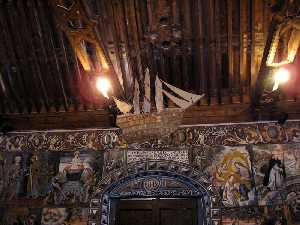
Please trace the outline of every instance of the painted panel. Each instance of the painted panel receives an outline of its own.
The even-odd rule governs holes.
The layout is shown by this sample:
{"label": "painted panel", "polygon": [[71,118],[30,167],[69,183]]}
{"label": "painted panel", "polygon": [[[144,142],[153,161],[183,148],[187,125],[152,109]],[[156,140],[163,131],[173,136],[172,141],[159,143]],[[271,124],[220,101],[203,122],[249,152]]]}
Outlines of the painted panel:
{"label": "painted panel", "polygon": [[0,224],[7,225],[88,225],[89,208],[34,208],[16,207],[18,208],[1,209],[0,212],[2,211],[2,215],[0,218]]}
{"label": "painted panel", "polygon": [[17,153],[13,152],[1,153],[0,160],[0,185],[0,196],[1,202],[6,202],[7,204],[24,205],[63,205],[88,204],[93,187],[97,180],[101,179],[102,175],[103,157],[103,153],[87,150],[80,151],[60,152],[21,152]]}
{"label": "painted panel", "polygon": [[206,173],[210,174],[212,183],[219,191],[220,196],[223,206],[228,207],[247,206],[255,203],[255,189],[253,185],[252,180],[251,164],[249,154],[245,146],[232,147],[224,146],[219,146],[214,149],[214,154],[212,158],[208,157],[204,157],[204,161],[210,158],[210,163],[206,163],[207,167],[205,169]]}

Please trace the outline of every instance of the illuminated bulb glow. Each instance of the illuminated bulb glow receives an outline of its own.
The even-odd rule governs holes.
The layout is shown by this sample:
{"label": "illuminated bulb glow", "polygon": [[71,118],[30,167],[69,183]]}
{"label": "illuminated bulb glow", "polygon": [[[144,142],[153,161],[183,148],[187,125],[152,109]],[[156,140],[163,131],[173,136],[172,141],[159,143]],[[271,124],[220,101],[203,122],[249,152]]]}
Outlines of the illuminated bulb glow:
{"label": "illuminated bulb glow", "polygon": [[98,90],[104,97],[109,98],[108,93],[108,92],[111,88],[111,85],[108,79],[104,78],[98,78],[96,82],[96,87]]}
{"label": "illuminated bulb glow", "polygon": [[274,75],[274,83],[272,92],[273,91],[274,91],[278,89],[279,85],[285,83],[290,79],[290,75],[289,71],[283,68],[280,68]]}

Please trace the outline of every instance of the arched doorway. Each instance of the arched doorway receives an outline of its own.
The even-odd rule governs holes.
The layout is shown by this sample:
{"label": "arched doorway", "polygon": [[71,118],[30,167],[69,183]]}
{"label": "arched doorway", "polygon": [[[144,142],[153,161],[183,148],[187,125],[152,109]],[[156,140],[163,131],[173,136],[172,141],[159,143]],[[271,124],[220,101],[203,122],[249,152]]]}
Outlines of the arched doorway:
{"label": "arched doorway", "polygon": [[[197,218],[191,218],[194,222],[190,224],[207,225],[213,223],[217,225],[219,220],[219,215],[214,192],[204,174],[188,165],[172,161],[158,160],[150,160],[129,165],[127,168],[123,168],[113,171],[109,174],[97,185],[97,189],[93,199],[91,201],[91,212],[90,225],[121,225],[125,224],[120,222],[120,209],[126,209],[125,205],[136,205],[132,210],[143,210],[138,205],[148,207],[153,215],[162,208],[167,209],[171,216],[175,212],[179,212],[181,203],[183,209],[189,211],[185,216],[193,215]],[[163,225],[162,221],[164,218],[157,218],[150,224],[159,224]],[[177,204],[179,207],[172,207]],[[171,206],[166,208],[166,204]],[[173,216],[181,216],[177,214]],[[172,214],[171,209],[174,209]]]}

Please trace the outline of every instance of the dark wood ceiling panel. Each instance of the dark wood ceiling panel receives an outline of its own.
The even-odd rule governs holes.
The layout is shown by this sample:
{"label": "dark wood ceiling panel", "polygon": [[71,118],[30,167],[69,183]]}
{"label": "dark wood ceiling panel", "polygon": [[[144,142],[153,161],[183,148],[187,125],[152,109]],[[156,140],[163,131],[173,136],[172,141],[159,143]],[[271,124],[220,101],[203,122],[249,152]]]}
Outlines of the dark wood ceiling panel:
{"label": "dark wood ceiling panel", "polygon": [[[251,11],[251,1],[212,1],[201,1],[197,0],[181,1],[152,0],[146,1],[99,1],[99,17],[112,18],[107,23],[107,40],[106,47],[113,52],[111,56],[123,78],[125,89],[132,90],[132,81],[127,79],[129,71],[131,79],[138,78],[141,82],[145,68],[149,67],[153,79],[156,73],[163,79],[179,87],[198,93],[206,92],[207,96],[207,103],[203,100],[203,104],[238,103],[243,101],[242,95],[249,95],[249,85],[246,81],[250,81],[250,67],[247,47],[251,39],[249,28]],[[246,49],[242,65],[240,61],[240,54],[242,47]],[[123,60],[121,52],[127,56],[127,60]],[[241,32],[241,26],[245,27],[246,31]],[[239,19],[243,18],[243,25]],[[131,98],[130,94],[124,98]]]}
{"label": "dark wood ceiling panel", "polygon": [[1,1],[0,14],[1,38],[0,48],[1,96],[1,112],[5,114],[14,113],[25,113],[40,112],[38,113],[65,111],[80,110],[93,110],[103,108],[104,98],[95,90],[94,81],[84,72],[82,67],[74,54],[74,52],[65,36],[59,28],[49,4],[47,1],[41,1],[28,0],[24,1]]}
{"label": "dark wood ceiling panel", "polygon": [[[19,21],[14,19],[14,13],[13,13],[15,5],[12,3],[7,3],[6,7],[1,7],[1,25],[3,26],[2,31],[5,36],[6,43],[4,42],[2,43],[7,45],[6,47],[6,51],[10,61],[7,61],[3,64],[1,69],[6,68],[5,70],[2,70],[3,76],[8,76],[11,74],[17,75],[19,79],[20,85],[17,85],[17,83],[12,84],[14,88],[15,93],[19,96],[26,101],[26,110],[30,112],[32,111],[33,101],[30,89],[28,85],[28,79],[26,79],[26,74],[30,74],[29,66],[26,63],[27,57],[24,57],[24,54],[22,54],[22,49],[23,43],[21,43],[20,32],[14,31],[12,27],[14,26],[18,27],[19,26],[15,23]],[[11,114],[15,110],[10,110]],[[15,102],[10,101],[12,105]],[[21,69],[21,64],[23,66]],[[37,104],[36,102],[33,104]]]}
{"label": "dark wood ceiling panel", "polygon": [[[115,95],[128,101],[132,101],[134,78],[140,82],[141,92],[145,69],[149,67],[153,91],[156,73],[164,80],[178,87],[197,94],[205,93],[205,97],[196,105],[206,109],[210,107],[217,108],[233,104],[245,106],[250,103],[251,94],[256,84],[257,76],[262,58],[272,15],[268,0],[68,0],[80,4],[80,15],[86,17],[76,22],[83,23],[89,20],[93,25],[90,31],[102,50],[109,69],[108,74],[112,81]],[[67,3],[66,0],[20,0],[8,1],[0,0],[0,114],[27,113],[47,113],[81,111],[94,111],[105,108],[112,100],[107,100],[96,91],[94,76],[102,72],[100,62],[96,60],[96,54],[88,43],[84,43],[89,54],[92,68],[88,73],[76,55],[74,44],[63,27],[74,21],[65,20],[63,25],[59,17],[68,18],[61,14],[65,10],[57,10],[57,3]]]}

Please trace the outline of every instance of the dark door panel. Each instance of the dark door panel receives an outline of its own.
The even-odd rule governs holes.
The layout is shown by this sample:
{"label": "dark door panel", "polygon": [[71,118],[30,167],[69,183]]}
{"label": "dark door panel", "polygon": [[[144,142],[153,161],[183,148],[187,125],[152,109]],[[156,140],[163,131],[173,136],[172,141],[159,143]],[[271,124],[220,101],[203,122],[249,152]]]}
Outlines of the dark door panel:
{"label": "dark door panel", "polygon": [[160,215],[159,222],[160,220],[160,225],[194,225],[194,219],[195,215],[193,215],[193,210],[191,209],[160,209]]}
{"label": "dark door panel", "polygon": [[116,215],[111,215],[116,217],[116,222],[114,225],[197,225],[197,203],[196,199],[150,199],[148,200],[117,200],[116,205]]}
{"label": "dark door panel", "polygon": [[153,225],[152,216],[152,211],[150,210],[121,210],[120,209],[119,214],[120,220],[119,218],[120,223],[118,224],[123,225]]}

